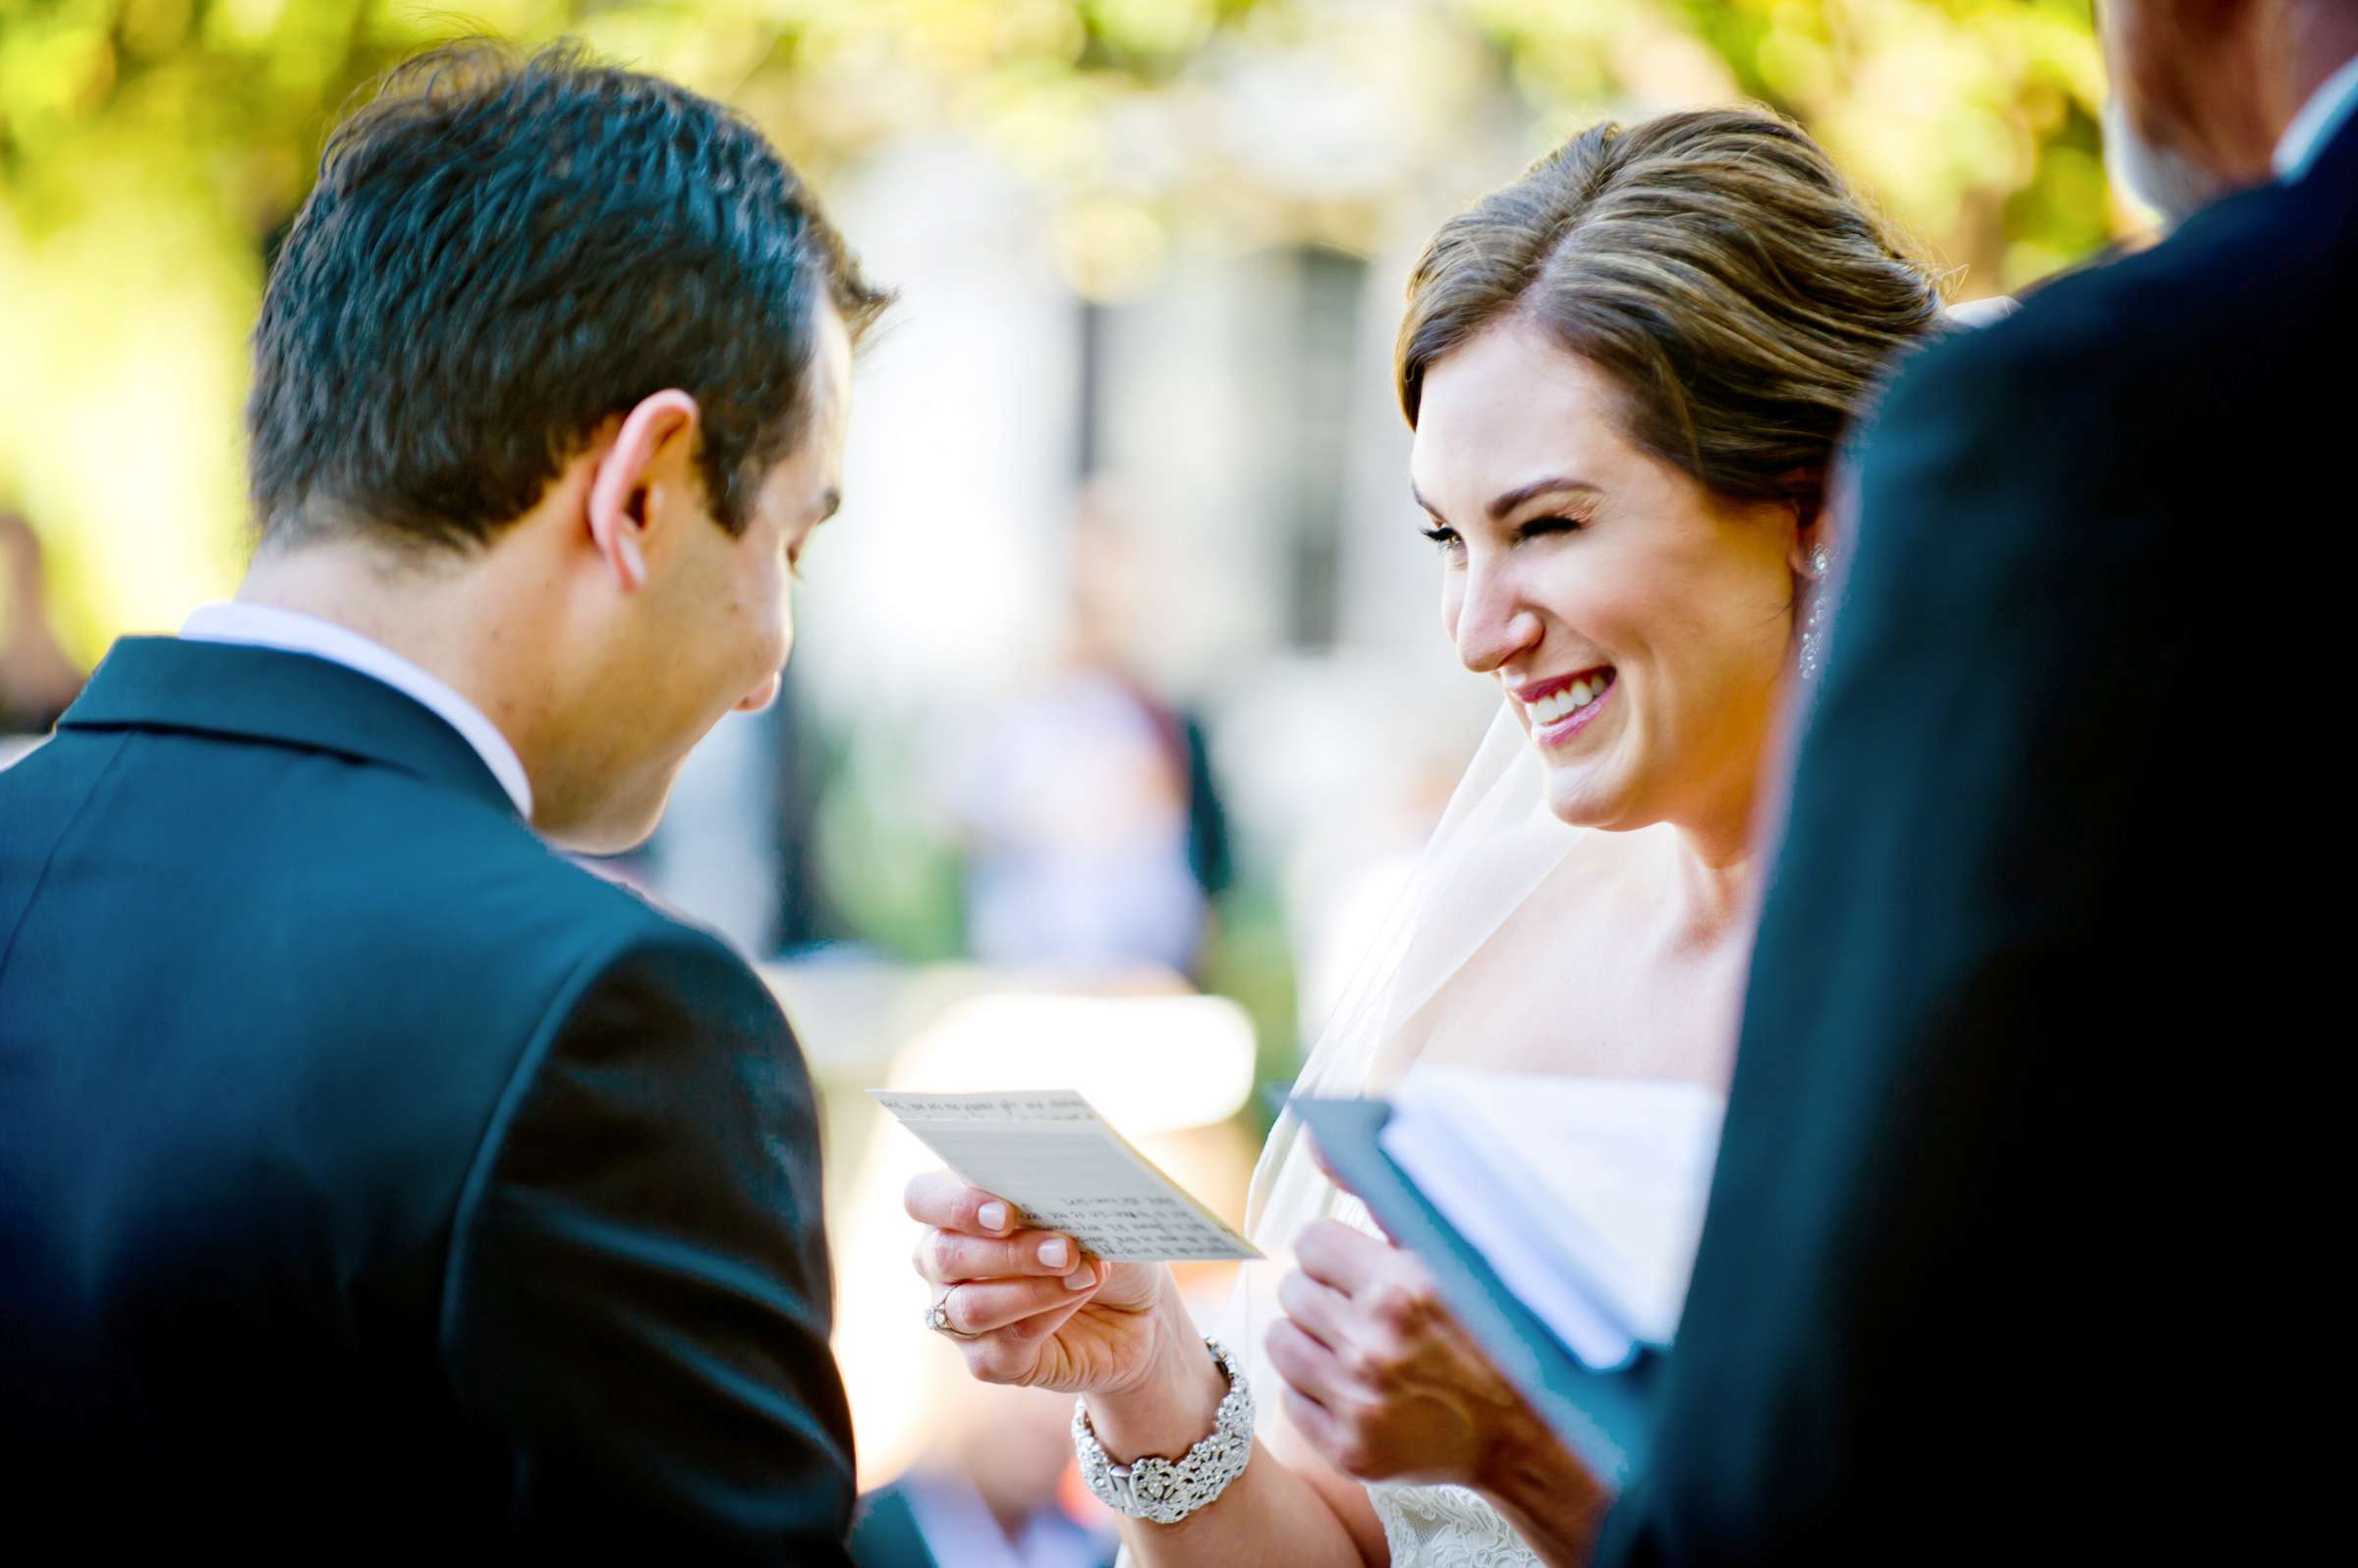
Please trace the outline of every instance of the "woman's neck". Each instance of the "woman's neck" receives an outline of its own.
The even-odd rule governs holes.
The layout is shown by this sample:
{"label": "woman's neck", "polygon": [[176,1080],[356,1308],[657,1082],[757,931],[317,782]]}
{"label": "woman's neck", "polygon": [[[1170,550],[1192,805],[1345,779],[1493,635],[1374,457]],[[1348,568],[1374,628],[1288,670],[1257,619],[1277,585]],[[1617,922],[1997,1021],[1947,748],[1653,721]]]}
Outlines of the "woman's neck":
{"label": "woman's neck", "polygon": [[1732,933],[1740,929],[1749,915],[1753,883],[1753,856],[1748,842],[1703,836],[1681,827],[1676,837],[1675,869],[1669,900],[1671,941],[1681,948],[1714,950]]}
{"label": "woman's neck", "polygon": [[1674,870],[1668,900],[1670,943],[1679,950],[1707,953],[1719,949],[1731,933],[1741,930],[1750,916],[1755,855],[1753,814],[1756,801],[1758,768],[1747,770],[1697,804],[1697,811],[1672,822],[1675,832]]}

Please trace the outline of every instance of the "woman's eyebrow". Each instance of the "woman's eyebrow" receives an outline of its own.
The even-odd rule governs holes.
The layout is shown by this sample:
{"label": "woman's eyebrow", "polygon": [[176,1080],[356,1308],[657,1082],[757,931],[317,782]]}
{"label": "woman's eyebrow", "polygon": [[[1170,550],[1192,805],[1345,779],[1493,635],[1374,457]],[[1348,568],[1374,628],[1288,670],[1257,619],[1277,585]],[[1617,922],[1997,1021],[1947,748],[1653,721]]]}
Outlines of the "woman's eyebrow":
{"label": "woman's eyebrow", "polygon": [[[1488,511],[1492,521],[1500,521],[1531,500],[1543,495],[1575,492],[1601,494],[1601,488],[1593,482],[1566,476],[1552,476],[1523,484],[1496,497],[1488,504]],[[1424,497],[1412,477],[1409,488],[1413,499],[1419,507],[1439,521],[1446,521],[1442,513]]]}
{"label": "woman's eyebrow", "polygon": [[1600,487],[1589,481],[1566,476],[1555,476],[1526,483],[1496,497],[1488,504],[1488,513],[1493,521],[1500,521],[1530,501],[1542,495],[1571,492],[1601,493]]}

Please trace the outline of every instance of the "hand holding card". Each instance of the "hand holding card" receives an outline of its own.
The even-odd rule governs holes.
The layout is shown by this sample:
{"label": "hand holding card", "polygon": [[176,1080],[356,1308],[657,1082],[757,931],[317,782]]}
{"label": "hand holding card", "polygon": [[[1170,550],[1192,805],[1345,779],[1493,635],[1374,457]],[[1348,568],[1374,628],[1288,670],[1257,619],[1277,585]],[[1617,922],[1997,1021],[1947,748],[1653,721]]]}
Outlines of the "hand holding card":
{"label": "hand holding card", "polygon": [[[1163,1260],[1252,1258],[1253,1248],[1120,1138],[1078,1093],[1056,1092],[948,1095],[875,1093],[878,1099],[954,1169],[917,1176],[904,1199],[909,1216],[927,1228],[914,1260],[917,1270],[937,1292],[926,1324],[952,1337],[971,1373],[981,1379],[1082,1393],[1146,1386],[1180,1390],[1168,1407],[1185,1413],[1180,1424],[1197,1429],[1222,1392]],[[1139,1435],[1139,1451],[1157,1450],[1158,1434]],[[1173,1438],[1182,1450],[1202,1432],[1192,1429]]]}
{"label": "hand holding card", "polygon": [[1072,1236],[1089,1256],[1110,1261],[1161,1261],[1255,1259],[1261,1256],[1251,1244],[1142,1155],[1078,1093],[1070,1091],[963,1094],[928,1094],[871,1091],[870,1094],[968,1183],[1018,1205],[1028,1226]]}

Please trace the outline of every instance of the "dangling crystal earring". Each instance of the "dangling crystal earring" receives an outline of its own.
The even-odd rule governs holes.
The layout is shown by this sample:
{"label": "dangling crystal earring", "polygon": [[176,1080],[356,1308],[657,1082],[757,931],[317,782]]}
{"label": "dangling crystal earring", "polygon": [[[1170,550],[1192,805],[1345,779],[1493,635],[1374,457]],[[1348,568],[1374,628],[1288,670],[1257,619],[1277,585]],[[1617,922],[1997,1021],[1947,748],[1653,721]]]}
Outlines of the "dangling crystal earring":
{"label": "dangling crystal earring", "polygon": [[1811,550],[1808,561],[1811,582],[1808,604],[1799,636],[1797,670],[1801,681],[1810,682],[1816,679],[1822,666],[1825,613],[1827,594],[1825,579],[1830,567],[1830,553],[1825,542],[1818,542]]}

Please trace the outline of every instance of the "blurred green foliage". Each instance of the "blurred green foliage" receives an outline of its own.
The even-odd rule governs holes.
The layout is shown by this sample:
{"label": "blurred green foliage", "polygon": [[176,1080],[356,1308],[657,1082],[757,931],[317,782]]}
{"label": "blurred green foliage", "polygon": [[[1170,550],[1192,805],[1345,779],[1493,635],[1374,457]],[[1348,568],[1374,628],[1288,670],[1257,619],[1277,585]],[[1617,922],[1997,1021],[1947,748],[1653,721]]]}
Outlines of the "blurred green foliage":
{"label": "blurred green foliage", "polygon": [[[1293,933],[1281,896],[1264,881],[1248,880],[1217,899],[1203,967],[1203,989],[1237,1000],[1252,1020],[1257,1044],[1254,1077],[1256,1087],[1290,1085],[1303,1062]],[[1275,1119],[1275,1108],[1263,1094],[1257,1092],[1240,1113],[1258,1142],[1266,1136]]]}
{"label": "blurred green foliage", "polygon": [[1290,242],[1370,248],[1412,189],[1467,196],[1505,170],[1462,156],[1469,128],[1501,127],[1531,154],[1595,116],[1752,95],[1795,114],[1976,294],[2016,287],[2091,252],[2128,220],[2106,193],[2096,129],[2103,78],[2086,0],[472,0],[462,14],[399,0],[0,0],[0,497],[14,493],[51,541],[64,635],[86,657],[121,630],[170,625],[189,604],[228,588],[238,563],[243,339],[257,301],[268,245],[304,196],[320,140],[340,106],[387,64],[435,39],[482,29],[535,41],[563,33],[743,105],[820,185],[874,148],[908,135],[954,134],[984,141],[1054,196],[1050,242],[1078,289],[1110,295],[1151,283],[1173,236],[1206,235],[1233,250]]}

